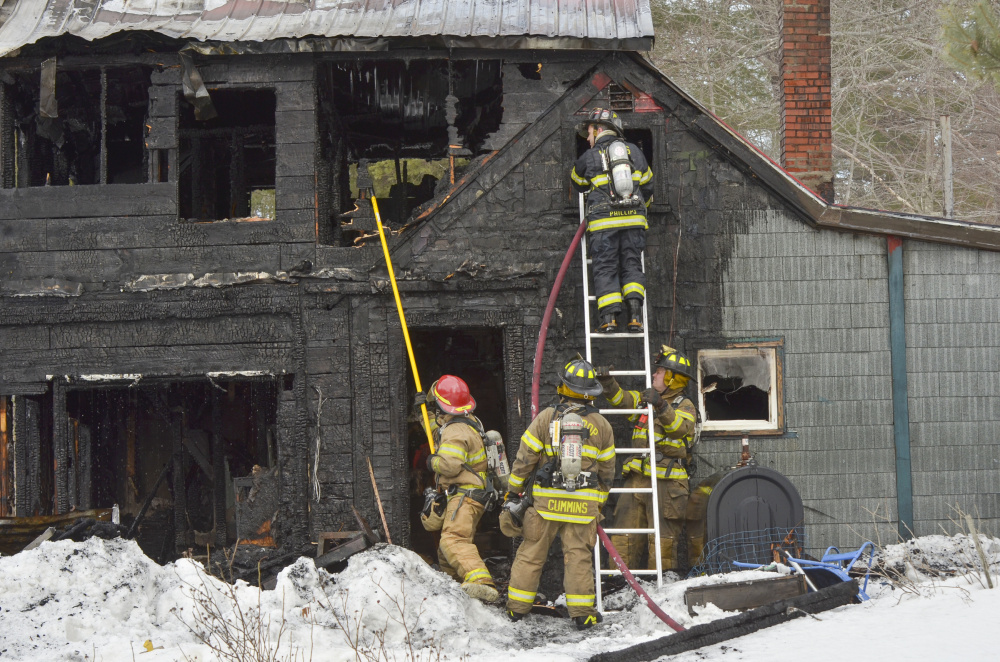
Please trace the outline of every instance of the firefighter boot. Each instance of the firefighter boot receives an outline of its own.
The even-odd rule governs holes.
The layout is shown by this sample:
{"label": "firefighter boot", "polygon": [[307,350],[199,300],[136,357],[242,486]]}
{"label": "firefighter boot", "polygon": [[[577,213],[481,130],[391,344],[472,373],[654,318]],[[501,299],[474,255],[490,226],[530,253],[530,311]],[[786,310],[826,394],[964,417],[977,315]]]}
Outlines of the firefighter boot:
{"label": "firefighter boot", "polygon": [[478,581],[468,581],[461,584],[461,589],[470,597],[486,603],[491,603],[498,600],[499,595],[492,581],[486,580],[480,580]]}
{"label": "firefighter boot", "polygon": [[575,624],[578,630],[584,630],[593,627],[598,624],[603,622],[603,616],[598,612],[585,616],[578,616],[573,618]]}
{"label": "firefighter boot", "polygon": [[602,333],[613,333],[617,331],[618,327],[615,312],[607,312],[599,311],[597,332]]}
{"label": "firefighter boot", "polygon": [[633,297],[626,300],[628,311],[628,316],[627,329],[629,333],[643,333],[643,300],[638,298]]}

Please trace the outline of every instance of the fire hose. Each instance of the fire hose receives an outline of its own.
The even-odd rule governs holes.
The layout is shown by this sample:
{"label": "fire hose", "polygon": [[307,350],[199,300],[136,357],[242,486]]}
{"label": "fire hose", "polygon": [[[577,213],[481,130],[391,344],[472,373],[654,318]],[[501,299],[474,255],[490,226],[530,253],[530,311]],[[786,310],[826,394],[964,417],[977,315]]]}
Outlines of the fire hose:
{"label": "fire hose", "polygon": [[[535,354],[532,378],[531,407],[532,418],[538,414],[540,377],[545,342],[552,312],[566,272],[586,228],[586,223],[582,221],[563,260],[553,285],[542,320]],[[662,621],[677,632],[686,630],[663,611],[641,586],[629,570],[603,528],[598,523],[597,532],[602,543],[628,583],[648,608]],[[600,582],[600,575],[595,579]]]}

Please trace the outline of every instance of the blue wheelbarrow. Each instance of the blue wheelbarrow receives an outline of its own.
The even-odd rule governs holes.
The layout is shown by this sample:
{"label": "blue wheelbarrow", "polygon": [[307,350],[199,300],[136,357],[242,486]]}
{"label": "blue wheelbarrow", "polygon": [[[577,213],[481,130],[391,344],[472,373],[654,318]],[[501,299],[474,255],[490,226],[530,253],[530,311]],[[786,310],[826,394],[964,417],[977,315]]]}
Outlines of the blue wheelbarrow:
{"label": "blue wheelbarrow", "polygon": [[[866,591],[875,555],[874,544],[868,541],[856,550],[842,553],[836,546],[829,547],[820,560],[813,560],[796,558],[786,553],[787,559],[793,567],[803,573],[811,590],[818,590],[850,579],[850,573],[860,561],[864,564],[863,558],[867,560],[867,564],[864,568],[864,581],[857,595],[859,601],[866,601],[870,599]],[[742,568],[762,568],[757,564],[733,561],[733,565]]]}

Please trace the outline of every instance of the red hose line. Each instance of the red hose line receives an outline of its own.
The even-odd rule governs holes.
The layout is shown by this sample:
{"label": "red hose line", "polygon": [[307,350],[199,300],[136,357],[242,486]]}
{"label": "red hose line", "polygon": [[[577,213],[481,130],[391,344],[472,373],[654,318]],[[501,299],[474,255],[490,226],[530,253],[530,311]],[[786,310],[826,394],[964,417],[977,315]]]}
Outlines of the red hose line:
{"label": "red hose line", "polygon": [[586,228],[586,224],[582,221],[563,260],[554,282],[541,323],[538,340],[536,346],[532,378],[531,407],[531,414],[532,420],[536,417],[539,411],[539,393],[542,358],[550,320],[564,277],[578,245]]}
{"label": "red hose line", "polygon": [[662,610],[659,606],[644,590],[629,570],[602,527],[598,524],[597,531],[599,536],[609,554],[629,584],[648,608],[659,618],[677,633],[686,630]]}
{"label": "red hose line", "polygon": [[[586,228],[586,223],[582,221],[567,251],[554,282],[542,320],[536,347],[532,377],[531,408],[532,420],[538,415],[539,403],[540,375],[545,342],[552,312],[566,272]],[[686,630],[664,612],[640,586],[625,564],[602,527],[598,524],[597,529],[599,537],[626,580],[644,603],[657,617],[677,632]]]}

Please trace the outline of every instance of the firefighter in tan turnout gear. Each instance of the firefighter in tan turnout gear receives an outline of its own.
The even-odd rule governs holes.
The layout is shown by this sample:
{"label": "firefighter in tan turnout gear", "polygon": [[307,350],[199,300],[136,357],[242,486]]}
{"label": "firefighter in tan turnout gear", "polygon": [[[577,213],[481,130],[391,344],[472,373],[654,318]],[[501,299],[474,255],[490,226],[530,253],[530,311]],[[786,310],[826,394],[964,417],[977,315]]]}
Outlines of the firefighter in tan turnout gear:
{"label": "firefighter in tan turnout gear", "polygon": [[[427,465],[434,473],[438,488],[447,499],[447,505],[443,512],[430,515],[436,523],[440,517],[441,535],[438,558],[441,569],[461,582],[461,588],[471,597],[487,602],[493,602],[499,597],[494,582],[473,541],[478,524],[484,513],[496,504],[497,496],[489,473],[484,439],[487,434],[479,420],[471,414],[477,406],[466,383],[458,377],[445,375],[431,386],[426,397],[426,403],[437,407],[436,452],[428,457]],[[422,518],[425,528],[432,530],[434,525],[428,525],[425,513]]]}
{"label": "firefighter in tan turnout gear", "polygon": [[[682,394],[694,372],[690,360],[683,354],[664,345],[652,360],[657,369],[652,378],[653,387],[644,391],[624,390],[604,367],[600,368],[598,378],[604,389],[604,394],[613,409],[638,409],[652,404],[655,416],[653,430],[656,447],[656,459],[652,464],[648,456],[634,457],[623,466],[626,488],[649,487],[651,476],[656,475],[661,538],[660,543],[663,570],[681,570],[683,565],[678,558],[678,542],[682,539],[687,512],[689,493],[689,476],[686,468],[696,422],[696,410],[692,401]],[[653,528],[652,494],[647,493],[623,493],[614,510],[614,528]],[[611,535],[612,543],[619,551],[628,567],[637,568],[648,541],[648,567],[655,567],[655,542],[652,535],[636,534]],[[649,448],[647,414],[630,416],[633,427],[630,448]],[[693,564],[701,554],[705,538],[701,535],[688,541],[688,557]],[[697,532],[693,521],[688,531]]]}
{"label": "firefighter in tan turnout gear", "polygon": [[615,474],[615,451],[612,427],[593,405],[593,399],[603,391],[592,365],[585,360],[572,360],[564,367],[559,388],[560,403],[539,413],[522,436],[509,479],[509,489],[503,517],[513,516],[524,538],[513,561],[508,591],[507,616],[516,622],[531,610],[549,548],[557,535],[561,538],[564,558],[564,587],[569,613],[580,630],[590,627],[603,620],[595,608],[595,586],[593,556],[598,519]]}

